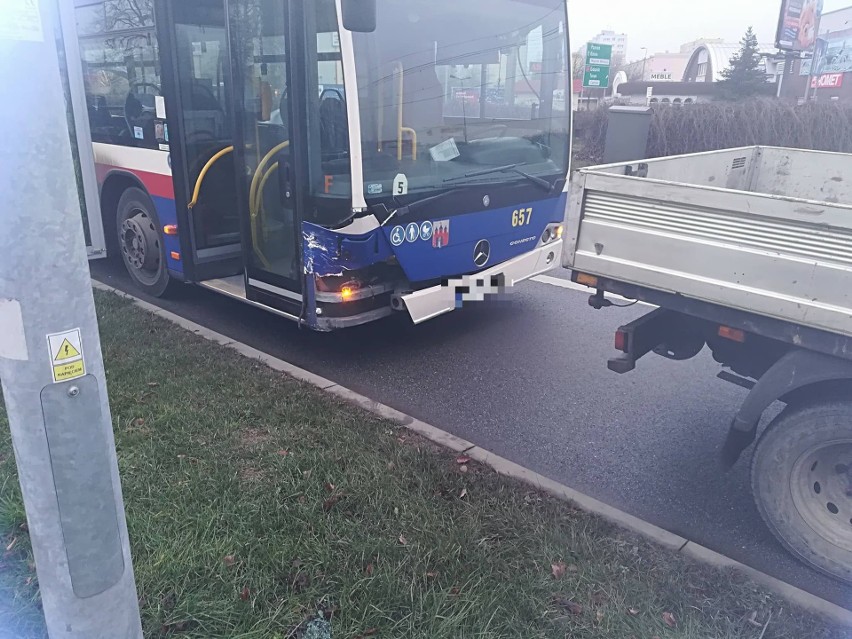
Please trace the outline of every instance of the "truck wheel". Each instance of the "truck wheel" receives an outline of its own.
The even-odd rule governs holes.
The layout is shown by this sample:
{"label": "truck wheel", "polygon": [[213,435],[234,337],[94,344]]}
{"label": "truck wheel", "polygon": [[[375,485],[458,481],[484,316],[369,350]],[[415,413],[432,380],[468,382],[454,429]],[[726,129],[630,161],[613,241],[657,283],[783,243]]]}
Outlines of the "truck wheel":
{"label": "truck wheel", "polygon": [[166,293],[171,281],[166,265],[165,250],[160,233],[160,223],[154,207],[148,195],[140,189],[133,187],[124,192],[118,204],[116,224],[118,247],[128,273],[137,286],[151,296],[160,297]]}
{"label": "truck wheel", "polygon": [[823,401],[788,407],[771,424],[758,442],[751,469],[751,482],[758,509],[773,534],[796,556],[822,572],[846,582],[852,583],[852,401]]}

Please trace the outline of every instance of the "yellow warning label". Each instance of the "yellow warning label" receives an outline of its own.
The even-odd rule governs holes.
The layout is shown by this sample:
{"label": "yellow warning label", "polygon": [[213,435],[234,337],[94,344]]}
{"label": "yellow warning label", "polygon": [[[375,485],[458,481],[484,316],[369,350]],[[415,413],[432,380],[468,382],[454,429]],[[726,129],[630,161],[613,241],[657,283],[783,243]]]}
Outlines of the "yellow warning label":
{"label": "yellow warning label", "polygon": [[83,360],[78,360],[73,362],[64,364],[58,364],[53,366],[54,381],[59,382],[66,381],[85,376],[85,368]]}
{"label": "yellow warning label", "polygon": [[61,333],[53,334],[47,336],[54,383],[68,382],[86,375],[86,367],[81,332],[79,328]]}
{"label": "yellow warning label", "polygon": [[59,351],[54,360],[56,362],[82,356],[79,351],[66,337],[59,348]]}

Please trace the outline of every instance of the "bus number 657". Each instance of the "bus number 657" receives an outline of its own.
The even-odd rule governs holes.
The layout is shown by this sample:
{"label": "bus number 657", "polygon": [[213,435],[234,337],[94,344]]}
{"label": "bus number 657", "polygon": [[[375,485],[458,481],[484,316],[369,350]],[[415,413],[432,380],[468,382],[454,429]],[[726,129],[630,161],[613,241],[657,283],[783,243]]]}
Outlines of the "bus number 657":
{"label": "bus number 657", "polygon": [[512,223],[513,227],[519,227],[529,225],[531,221],[533,210],[532,208],[525,209],[515,210],[512,215]]}

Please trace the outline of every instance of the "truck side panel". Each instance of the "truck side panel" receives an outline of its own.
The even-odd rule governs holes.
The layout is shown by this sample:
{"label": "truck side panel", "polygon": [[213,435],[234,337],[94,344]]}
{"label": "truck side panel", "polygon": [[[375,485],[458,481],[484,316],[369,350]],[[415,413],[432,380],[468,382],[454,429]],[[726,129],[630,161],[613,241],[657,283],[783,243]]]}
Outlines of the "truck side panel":
{"label": "truck side panel", "polygon": [[815,328],[852,335],[852,294],[847,285],[852,268],[852,207],[833,204],[609,174],[587,172],[574,184],[568,222],[568,268],[578,271],[674,293]]}

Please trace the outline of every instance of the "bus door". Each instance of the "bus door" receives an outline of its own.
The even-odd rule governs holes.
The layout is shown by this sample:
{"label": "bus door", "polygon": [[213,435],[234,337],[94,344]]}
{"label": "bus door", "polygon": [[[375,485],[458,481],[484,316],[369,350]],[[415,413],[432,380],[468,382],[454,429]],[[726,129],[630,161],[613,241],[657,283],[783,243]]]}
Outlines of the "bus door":
{"label": "bus door", "polygon": [[351,181],[343,69],[334,0],[228,0],[236,101],[236,161],[243,179],[244,192],[240,195],[247,271],[247,296],[253,300],[302,317],[305,269],[303,250],[303,224],[331,225],[351,212]]}
{"label": "bus door", "polygon": [[171,79],[173,103],[167,104],[169,120],[178,130],[156,132],[163,149],[170,149],[178,206],[187,213],[180,225],[181,235],[188,233],[192,260],[183,259],[190,279],[198,281],[242,274],[244,266],[236,185],[231,113],[231,74],[224,0],[176,0],[167,3],[169,14],[164,23],[171,25],[170,41],[172,66],[163,73]]}

